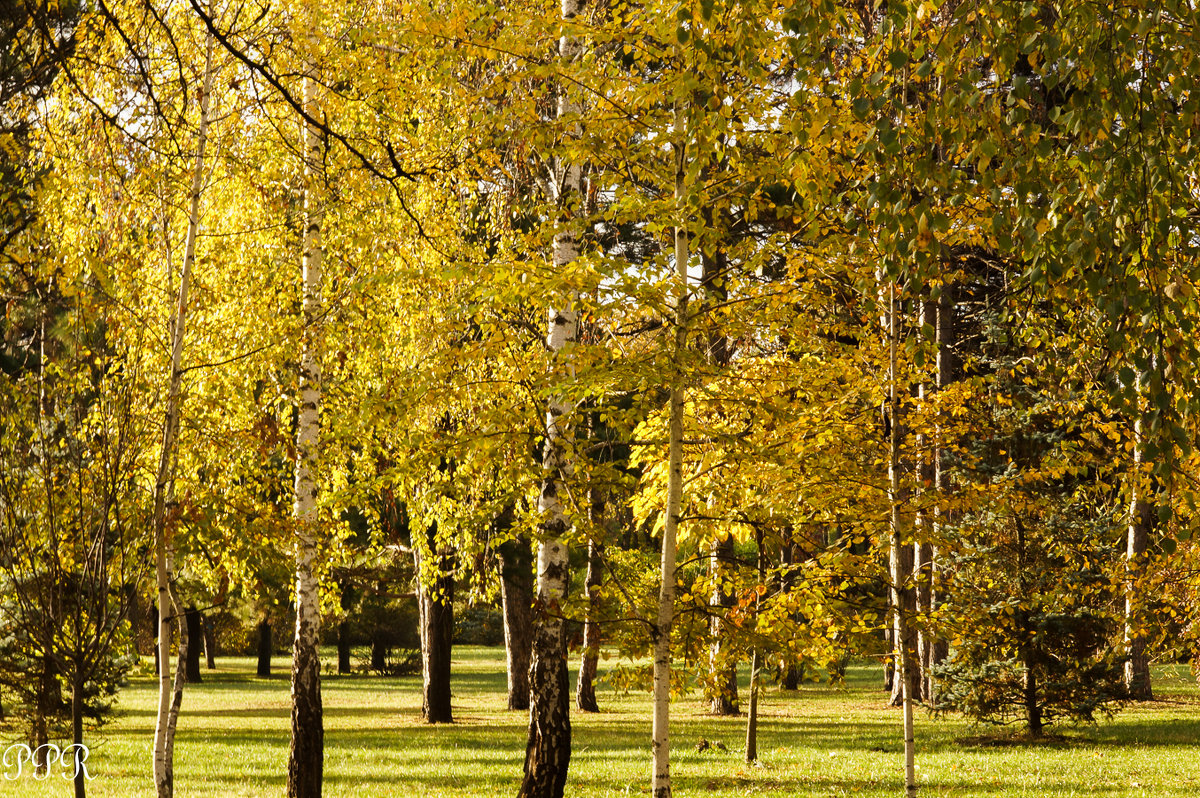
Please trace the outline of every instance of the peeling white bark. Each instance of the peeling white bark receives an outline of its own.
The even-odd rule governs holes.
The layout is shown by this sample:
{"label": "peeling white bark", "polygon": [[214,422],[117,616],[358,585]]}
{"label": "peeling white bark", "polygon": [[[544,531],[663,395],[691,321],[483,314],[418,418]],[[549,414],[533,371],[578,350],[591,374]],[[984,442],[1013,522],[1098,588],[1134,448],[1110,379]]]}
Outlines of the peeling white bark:
{"label": "peeling white bark", "polygon": [[[320,798],[323,766],[323,725],[319,662],[320,592],[316,562],[318,550],[318,487],[314,476],[320,435],[322,302],[321,297],[322,268],[321,211],[316,196],[321,161],[322,133],[314,124],[304,125],[304,224],[301,261],[303,285],[302,313],[303,321],[299,377],[300,404],[297,427],[294,492],[296,625],[293,644],[291,736],[288,770],[288,798]],[[318,115],[316,82],[311,74],[304,79],[303,100],[306,112],[314,118]]]}
{"label": "peeling white bark", "polygon": [[[187,231],[176,306],[172,326],[172,343],[169,380],[161,450],[156,476],[153,501],[153,523],[158,615],[159,698],[153,748],[153,774],[157,798],[170,798],[173,794],[173,746],[176,722],[182,699],[184,660],[187,645],[183,614],[174,598],[171,583],[169,527],[167,516],[168,500],[173,494],[172,471],[180,419],[181,365],[189,288],[200,224],[200,204],[209,121],[210,98],[213,80],[213,41],[210,35],[206,40],[204,77],[200,95],[200,116],[196,138],[196,152],[189,197]],[[181,634],[179,672],[173,683],[170,661],[171,619],[177,619]]]}
{"label": "peeling white bark", "polygon": [[[571,469],[567,422],[571,406],[561,392],[554,393],[548,402],[543,457],[543,482],[538,505],[540,521],[539,541],[537,550],[535,619],[529,675],[530,695],[530,723],[523,780],[518,793],[523,798],[562,798],[571,755],[571,736],[567,664],[561,604],[569,586],[570,568],[565,535],[570,525],[562,503],[566,476]],[[543,187],[563,220],[569,220],[582,200],[582,168],[579,163],[555,156]],[[549,307],[546,344],[553,362],[561,364],[564,350],[578,339],[578,317],[573,296],[569,296],[563,307]],[[568,27],[583,8],[580,0],[561,0],[562,34],[559,41],[559,61],[568,65],[580,51],[580,44]],[[579,257],[578,246],[573,230],[561,229],[552,240],[552,260],[556,272],[563,273]],[[559,85],[556,117],[577,117],[583,110],[572,93]]]}

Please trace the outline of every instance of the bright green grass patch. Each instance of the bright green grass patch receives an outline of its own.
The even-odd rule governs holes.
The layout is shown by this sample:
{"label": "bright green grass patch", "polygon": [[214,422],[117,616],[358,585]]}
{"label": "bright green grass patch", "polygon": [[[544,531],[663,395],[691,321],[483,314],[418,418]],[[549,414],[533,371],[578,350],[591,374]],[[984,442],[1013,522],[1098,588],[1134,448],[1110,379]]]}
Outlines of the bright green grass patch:
{"label": "bright green grass patch", "polygon": [[[419,722],[420,679],[325,676],[323,683],[326,737],[325,794],[329,798],[512,796],[517,791],[524,754],[527,714],[505,711],[503,649],[461,647],[455,650],[454,693],[455,725],[433,727]],[[918,714],[918,772],[924,795],[1005,798],[1020,796],[1181,798],[1200,794],[1200,695],[1184,667],[1157,671],[1156,702],[1129,708],[1112,720],[1092,726],[1051,730],[1063,735],[1035,745],[954,718],[938,720]],[[697,696],[673,704],[673,772],[676,796],[738,796],[749,795],[894,797],[903,793],[899,711],[885,708],[878,666],[851,666],[844,689],[812,684],[790,695],[769,688],[762,702],[758,765],[744,765],[744,718],[722,719],[707,716]],[[176,795],[182,798],[272,798],[284,794],[289,726],[289,695],[286,661],[278,660],[274,679],[256,679],[250,659],[223,658],[217,671],[204,671],[205,683],[187,687],[176,748]],[[622,696],[602,689],[600,715],[573,712],[574,750],[567,793],[581,797],[648,794],[650,703],[646,695]],[[150,746],[154,726],[155,686],[151,677],[139,676],[121,693],[121,717],[91,739],[89,795],[98,798],[151,797]],[[0,779],[0,796],[70,796],[70,784],[59,776],[37,783],[26,774],[19,780]],[[701,738],[725,744],[727,750],[695,750]]]}

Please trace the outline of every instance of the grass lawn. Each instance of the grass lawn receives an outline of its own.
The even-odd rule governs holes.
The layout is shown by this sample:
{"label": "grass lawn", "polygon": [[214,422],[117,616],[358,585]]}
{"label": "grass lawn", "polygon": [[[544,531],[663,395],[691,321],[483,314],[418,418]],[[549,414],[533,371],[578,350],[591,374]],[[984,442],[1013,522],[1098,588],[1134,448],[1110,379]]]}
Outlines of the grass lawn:
{"label": "grass lawn", "polygon": [[[455,650],[453,686],[456,724],[432,727],[419,722],[420,679],[325,676],[325,797],[346,798],[515,795],[523,761],[527,716],[505,710],[503,649],[460,647]],[[918,771],[923,796],[1055,796],[1181,798],[1200,794],[1200,694],[1185,668],[1159,669],[1155,689],[1160,701],[1127,709],[1111,721],[1079,728],[1051,729],[1063,736],[1036,745],[996,737],[959,719],[936,720],[918,713]],[[744,765],[744,719],[709,718],[696,696],[673,704],[673,776],[678,796],[900,796],[903,792],[899,711],[884,708],[879,667],[851,666],[844,689],[812,684],[793,694],[770,688],[762,700],[758,766]],[[250,659],[222,658],[201,684],[187,686],[176,745],[176,795],[180,798],[274,798],[284,793],[289,726],[289,691],[286,659],[277,659],[274,679],[256,679]],[[572,713],[574,748],[568,794],[589,797],[648,794],[650,766],[650,701],[644,694],[623,696],[600,689],[601,714]],[[150,753],[155,703],[153,678],[138,675],[120,695],[121,717],[91,739],[89,795],[101,798],[152,796]],[[59,776],[36,783],[26,773],[20,780],[0,780],[0,796],[68,796],[72,788]],[[722,742],[728,750],[696,751],[699,739]],[[8,727],[4,739],[13,742],[19,733]]]}

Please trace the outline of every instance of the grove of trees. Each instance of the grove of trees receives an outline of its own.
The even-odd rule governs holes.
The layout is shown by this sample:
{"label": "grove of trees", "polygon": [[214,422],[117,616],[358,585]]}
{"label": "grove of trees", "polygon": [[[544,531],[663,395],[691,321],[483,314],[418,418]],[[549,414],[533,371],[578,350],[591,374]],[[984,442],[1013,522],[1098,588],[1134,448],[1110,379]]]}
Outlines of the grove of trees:
{"label": "grove of trees", "polygon": [[[1152,662],[1200,661],[1200,554],[1195,529],[1200,398],[1200,15],[1193,0],[915,0],[490,3],[167,0],[4,0],[0,8],[0,330],[0,702],[38,744],[99,722],[138,655],[155,656],[161,701],[146,768],[160,798],[174,795],[174,729],[215,618],[238,618],[268,674],[273,641],[290,636],[293,702],[287,795],[317,798],[323,778],[320,645],[338,645],[338,671],[349,670],[351,638],[373,641],[372,669],[390,670],[396,617],[415,623],[427,722],[454,722],[449,693],[455,606],[502,607],[511,710],[530,713],[526,761],[512,765],[519,796],[559,798],[568,782],[572,711],[594,711],[600,646],[623,656],[605,679],[652,692],[652,795],[671,795],[671,697],[695,686],[715,713],[748,713],[747,761],[755,759],[756,697],[773,672],[792,690],[801,678],[837,678],[851,655],[887,662],[889,701],[902,708],[907,792],[916,794],[913,715],[919,705],[1042,733],[1058,720],[1090,720],[1153,695]],[[751,664],[751,690],[737,694],[736,665]],[[579,685],[567,683],[573,648],[581,658]]]}

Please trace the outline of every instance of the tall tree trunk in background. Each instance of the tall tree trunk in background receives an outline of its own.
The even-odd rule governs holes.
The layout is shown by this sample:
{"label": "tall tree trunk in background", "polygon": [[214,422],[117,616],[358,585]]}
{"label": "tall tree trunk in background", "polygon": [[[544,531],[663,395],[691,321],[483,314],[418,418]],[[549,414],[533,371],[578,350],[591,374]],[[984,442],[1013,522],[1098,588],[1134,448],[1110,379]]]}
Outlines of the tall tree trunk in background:
{"label": "tall tree trunk in background", "polygon": [[[653,650],[653,698],[652,751],[653,755],[652,798],[667,798],[671,795],[669,721],[671,663],[670,640],[675,611],[677,537],[683,490],[683,441],[684,389],[681,373],[670,374],[668,417],[668,478],[661,553],[659,599],[656,619],[651,631]],[[679,215],[674,232],[674,253],[676,273],[674,335],[672,358],[677,366],[682,363],[688,335],[688,281],[689,242],[686,227],[686,206],[687,122],[684,98],[676,98],[673,110],[673,126],[678,138],[673,144],[675,212]]]}
{"label": "tall tree trunk in background", "polygon": [[[745,755],[745,763],[750,764],[757,760],[758,707],[761,682],[762,655],[759,646],[755,644],[751,653],[750,693],[747,717]],[[755,526],[757,554],[757,570],[760,584],[765,584],[766,579],[765,554],[761,527]],[[761,601],[761,595],[756,593],[755,600],[755,621],[757,622]]]}
{"label": "tall tree trunk in background", "polygon": [[[323,717],[320,684],[319,638],[320,628],[320,591],[315,562],[318,551],[317,485],[314,474],[320,432],[322,303],[321,298],[322,269],[321,206],[317,198],[322,158],[322,133],[314,124],[304,125],[304,199],[302,261],[303,296],[302,303],[303,326],[299,357],[299,383],[300,403],[297,426],[293,516],[295,524],[295,572],[296,620],[291,678],[292,706],[287,791],[288,798],[320,798],[323,772]],[[303,105],[309,115],[316,119],[322,114],[317,105],[317,83],[311,66],[304,80]]]}
{"label": "tall tree trunk in background", "polygon": [[[383,639],[382,632],[377,631],[371,642],[370,670],[382,674],[386,673],[387,669],[387,660],[391,649]],[[420,609],[419,603],[417,608]]]}
{"label": "tall tree trunk in background", "polygon": [[[913,547],[916,617],[927,620],[931,617],[932,605],[933,547],[933,514],[929,505],[931,496],[936,500],[935,485],[935,455],[933,436],[928,435],[923,424],[915,435],[915,505],[914,540]],[[927,698],[931,694],[933,646],[928,623],[917,624],[916,662],[919,671],[920,695]],[[920,326],[936,329],[937,303],[924,300],[921,304]],[[928,413],[928,400],[934,391],[923,377],[918,387],[918,407],[922,413]]]}
{"label": "tall tree trunk in background", "polygon": [[350,622],[344,619],[338,623],[337,636],[338,675],[346,675],[352,672],[350,633]]}
{"label": "tall tree trunk in background", "polygon": [[[77,759],[83,745],[83,730],[84,696],[85,685],[83,675],[83,667],[81,663],[76,662],[73,668],[71,710],[72,734],[72,745],[80,746],[75,749]],[[73,775],[74,798],[86,798],[86,770],[77,766]]]}
{"label": "tall tree trunk in background", "polygon": [[30,734],[30,747],[34,749],[34,762],[35,772],[47,773],[53,765],[47,749],[37,750],[50,742],[50,719],[60,713],[63,704],[62,687],[60,677],[62,670],[57,659],[45,655],[39,658],[41,666],[38,677]]}
{"label": "tall tree trunk in background", "polygon": [[269,677],[271,673],[271,660],[273,652],[272,629],[270,621],[266,616],[259,621],[257,628],[257,660],[256,675],[260,677]]}
{"label": "tall tree trunk in background", "polygon": [[[949,461],[943,427],[939,420],[935,425],[932,457],[934,469],[935,499],[933,506],[932,534],[934,545],[931,555],[930,592],[930,606],[934,611],[938,608],[940,586],[944,579],[944,569],[939,556],[939,551],[950,517],[944,506],[951,490]],[[949,387],[958,377],[958,368],[955,354],[956,338],[956,304],[952,285],[944,285],[938,301],[936,333],[937,351],[937,389],[941,391]],[[942,663],[948,655],[948,641],[940,636],[932,635],[930,658],[931,671],[927,679],[929,691],[925,699],[932,706],[937,704],[937,683],[931,670]]]}
{"label": "tall tree trunk in background", "polygon": [[588,599],[583,635],[583,644],[579,671],[577,679],[576,706],[582,711],[599,712],[594,683],[597,674],[601,634],[600,625],[597,619],[600,612],[600,588],[602,584],[602,564],[598,541],[593,537],[588,544],[588,562],[585,583]]}
{"label": "tall tree trunk in background", "polygon": [[920,700],[920,674],[918,654],[918,639],[915,621],[917,605],[914,577],[914,545],[908,532],[910,519],[907,509],[911,495],[904,478],[911,465],[904,462],[903,445],[906,434],[903,394],[907,393],[899,383],[898,351],[900,330],[900,306],[895,283],[882,284],[885,313],[883,322],[889,355],[889,395],[886,408],[891,539],[889,555],[889,569],[894,581],[891,597],[893,660],[894,673],[901,671],[900,659],[908,658],[904,668],[907,684],[900,679],[892,678],[890,704],[895,707],[903,707],[907,697],[914,701]]}
{"label": "tall tree trunk in background", "polygon": [[[537,595],[530,667],[530,723],[523,778],[518,794],[522,798],[562,798],[571,754],[570,703],[566,645],[561,604],[570,583],[570,565],[565,537],[569,526],[560,495],[564,493],[565,479],[571,468],[567,423],[571,405],[561,392],[555,391],[548,402],[543,454],[543,479],[538,506],[540,521],[537,567]],[[575,231],[569,228],[571,207],[581,201],[583,178],[581,164],[554,156],[546,183],[551,200],[557,204],[562,218],[551,247],[555,272],[562,275],[580,254]],[[570,379],[564,351],[578,339],[578,314],[573,293],[561,307],[549,307],[547,345],[558,380],[564,383]],[[562,83],[557,86],[556,118],[577,117],[583,109]],[[564,31],[558,42],[558,59],[564,69],[580,54],[579,39]],[[582,8],[581,0],[561,0],[561,18],[569,27]]]}
{"label": "tall tree trunk in background", "polygon": [[159,625],[159,615],[156,603],[152,600],[149,604],[149,611],[148,615],[151,623],[151,646],[155,662],[155,673],[156,677],[161,677],[160,662],[160,648],[158,643]]}
{"label": "tall tree trunk in background", "polygon": [[1124,679],[1131,696],[1136,700],[1151,700],[1153,695],[1149,663],[1146,649],[1144,600],[1139,579],[1144,570],[1150,538],[1155,519],[1155,509],[1148,496],[1152,487],[1145,468],[1145,430],[1144,416],[1140,415],[1135,422],[1134,441],[1134,458],[1130,490],[1131,494],[1126,546],[1124,639],[1129,658],[1124,665]]}
{"label": "tall tree trunk in background", "polygon": [[208,615],[202,615],[201,620],[204,645],[204,653],[206,660],[206,668],[210,670],[216,670],[216,665],[215,661],[216,653],[216,645],[215,632],[212,621]]}
{"label": "tall tree trunk in background", "polygon": [[[784,538],[780,550],[780,563],[782,567],[780,575],[780,592],[786,594],[792,591],[796,579],[795,566],[797,562],[796,551],[798,547],[794,539],[796,531],[792,524],[788,524],[784,531]],[[804,672],[804,663],[790,657],[781,665],[780,676],[780,689],[786,691],[798,691]],[[803,619],[798,614],[794,614],[792,619],[798,622]],[[760,574],[760,580],[765,580],[765,575]]]}
{"label": "tall tree trunk in background", "polygon": [[[709,574],[713,585],[708,602],[711,607],[709,665],[713,692],[710,698],[710,710],[714,715],[730,716],[739,714],[737,676],[737,660],[723,651],[723,642],[726,634],[724,617],[737,601],[734,591],[725,589],[725,576],[734,564],[734,540],[729,535],[713,539],[709,557]],[[701,249],[700,254],[702,269],[701,285],[706,304],[718,304],[728,299],[725,284],[726,257],[723,248],[711,255]],[[708,361],[717,370],[727,368],[730,358],[729,338],[717,330],[708,337]],[[708,225],[713,225],[712,210],[706,212]]]}
{"label": "tall tree trunk in background", "polygon": [[[130,644],[136,663],[145,653],[144,639],[146,620],[146,613],[137,585],[129,585],[126,589],[128,608],[127,616],[130,630]],[[0,713],[0,719],[4,719],[2,713]]]}
{"label": "tall tree trunk in background", "polygon": [[185,664],[185,676],[187,683],[197,684],[202,682],[200,663],[204,638],[203,620],[201,615],[193,604],[186,608],[184,615],[184,621],[186,625],[190,644]]}
{"label": "tall tree trunk in background", "polygon": [[737,678],[737,662],[723,652],[723,644],[725,633],[723,617],[737,601],[733,591],[724,589],[725,575],[732,566],[734,558],[734,542],[731,535],[713,540],[709,558],[709,572],[713,585],[708,604],[714,609],[710,623],[711,642],[709,649],[709,665],[714,691],[710,700],[710,712],[715,715],[730,716],[739,714]]}
{"label": "tall tree trunk in background", "polygon": [[[172,343],[167,395],[160,454],[153,493],[153,531],[156,580],[157,584],[159,687],[156,727],[152,752],[155,787],[158,798],[170,798],[173,794],[173,746],[177,708],[182,699],[182,682],[173,683],[170,664],[171,620],[177,615],[171,588],[171,545],[168,536],[173,523],[168,520],[168,500],[173,494],[173,468],[180,417],[183,342],[185,333],[188,296],[200,224],[200,201],[205,165],[204,157],[208,136],[210,99],[213,80],[213,41],[210,35],[206,40],[204,77],[200,93],[200,116],[196,138],[196,152],[188,203],[188,223],[176,305],[172,321]],[[186,634],[183,618],[179,618],[181,637]],[[181,638],[181,652],[186,648]]]}
{"label": "tall tree trunk in background", "polygon": [[352,673],[351,647],[351,639],[352,625],[349,618],[355,604],[355,595],[349,579],[343,578],[339,585],[341,592],[339,604],[343,614],[337,626],[337,639],[336,643],[338,660],[338,675],[346,675]]}
{"label": "tall tree trunk in background", "polygon": [[435,522],[428,527],[424,547],[415,540],[412,548],[418,579],[418,604],[423,683],[422,718],[429,723],[449,723],[453,721],[451,702],[451,662],[453,627],[453,593],[454,589],[453,556],[438,539],[437,526]]}
{"label": "tall tree trunk in background", "polygon": [[913,705],[915,699],[914,658],[915,638],[912,634],[911,622],[914,599],[911,587],[913,546],[904,540],[904,521],[902,507],[905,499],[902,481],[902,450],[903,436],[898,368],[899,311],[895,283],[885,285],[886,296],[882,297],[885,310],[884,318],[888,350],[888,485],[890,544],[890,610],[893,616],[896,671],[894,681],[903,711],[903,726],[906,794],[911,797],[916,795]]}
{"label": "tall tree trunk in background", "polygon": [[[499,548],[501,575],[501,592],[506,653],[508,700],[507,705],[509,710],[527,710],[530,704],[529,669],[532,644],[533,600],[533,573],[532,550],[528,541],[521,536],[505,541]],[[513,508],[509,507],[504,511],[510,527]]]}

